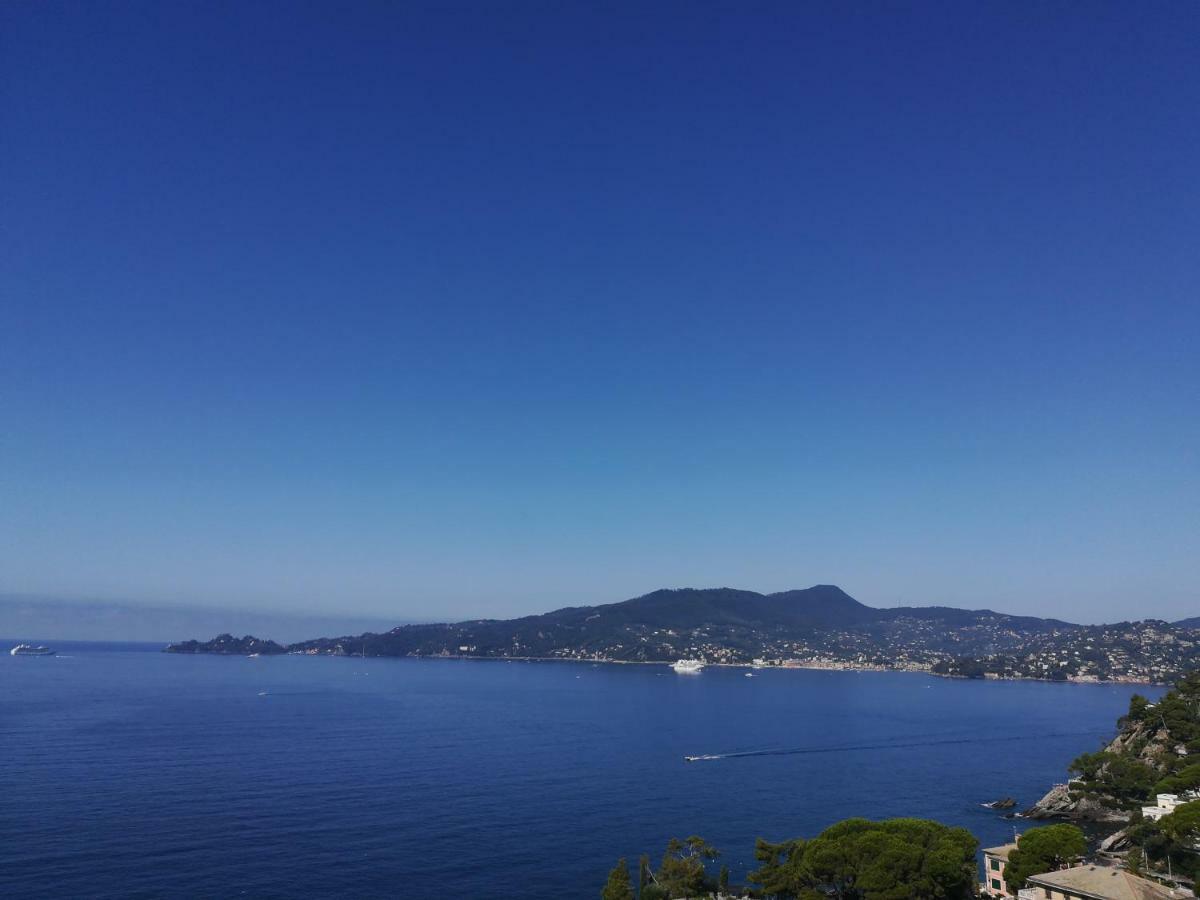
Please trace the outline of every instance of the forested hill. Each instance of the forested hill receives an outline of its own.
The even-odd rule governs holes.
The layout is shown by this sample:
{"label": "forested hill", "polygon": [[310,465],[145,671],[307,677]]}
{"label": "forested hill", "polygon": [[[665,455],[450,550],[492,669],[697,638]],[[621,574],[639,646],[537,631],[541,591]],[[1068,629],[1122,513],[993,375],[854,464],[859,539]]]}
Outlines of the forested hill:
{"label": "forested hill", "polygon": [[665,629],[697,628],[711,626],[804,629],[838,629],[909,618],[963,626],[999,618],[1018,628],[1036,630],[1072,627],[1068,622],[1030,617],[1002,616],[989,610],[975,611],[945,607],[916,607],[876,608],[865,605],[835,585],[817,585],[809,588],[766,594],[728,588],[694,589],[664,589],[622,602],[592,607],[569,607],[541,615],[510,621],[575,626],[594,621],[606,629],[628,625]]}
{"label": "forested hill", "polygon": [[[1114,626],[1080,626],[1056,620],[946,607],[870,608],[833,585],[767,594],[728,588],[660,590],[615,604],[567,608],[517,619],[400,626],[385,633],[315,639],[280,648],[278,652],[395,656],[529,657],[629,661],[665,661],[687,656],[731,664],[756,659],[814,665],[940,670],[948,674],[981,675],[988,673],[1054,678],[1126,678],[1155,681],[1193,667],[1196,632],[1160,622],[1126,623]],[[236,652],[228,641],[173,644],[170,652]]]}

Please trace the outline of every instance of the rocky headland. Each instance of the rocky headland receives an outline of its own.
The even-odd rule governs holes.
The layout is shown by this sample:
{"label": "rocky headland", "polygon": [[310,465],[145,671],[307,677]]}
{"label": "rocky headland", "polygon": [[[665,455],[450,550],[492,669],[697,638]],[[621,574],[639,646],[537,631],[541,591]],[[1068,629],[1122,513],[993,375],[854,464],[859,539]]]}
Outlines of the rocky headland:
{"label": "rocky headland", "polygon": [[275,655],[287,653],[287,648],[271,640],[265,640],[249,635],[238,638],[226,632],[211,640],[203,642],[192,640],[171,644],[166,648],[166,652],[186,654],[253,655]]}

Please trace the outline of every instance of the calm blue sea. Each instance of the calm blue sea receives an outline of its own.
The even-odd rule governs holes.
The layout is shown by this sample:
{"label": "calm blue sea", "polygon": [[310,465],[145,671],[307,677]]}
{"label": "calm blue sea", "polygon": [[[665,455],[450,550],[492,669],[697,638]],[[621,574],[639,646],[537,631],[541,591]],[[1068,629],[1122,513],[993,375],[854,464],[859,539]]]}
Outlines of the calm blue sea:
{"label": "calm blue sea", "polygon": [[[166,655],[141,645],[58,644],[58,658],[0,658],[0,896],[145,897],[299,896],[593,898],[617,856],[659,855],[668,836],[700,833],[722,849],[737,881],[752,865],[753,839],[810,835],[844,816],[925,816],[968,827],[986,844],[1004,842],[1013,825],[979,804],[1009,794],[1028,804],[1059,779],[1075,754],[1097,747],[1127,706],[1132,687],[950,681],[914,674],[767,670],[747,679],[742,669],[711,669],[685,677],[658,666],[282,657],[256,659]],[[683,756],[760,750],[795,750],[685,764]]]}

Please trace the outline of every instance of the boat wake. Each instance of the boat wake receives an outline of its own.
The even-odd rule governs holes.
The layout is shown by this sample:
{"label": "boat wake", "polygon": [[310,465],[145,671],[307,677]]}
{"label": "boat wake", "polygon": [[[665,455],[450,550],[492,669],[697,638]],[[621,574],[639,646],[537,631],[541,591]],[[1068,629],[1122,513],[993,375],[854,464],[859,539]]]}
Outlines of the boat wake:
{"label": "boat wake", "polygon": [[[821,747],[776,748],[749,750],[715,754],[689,755],[684,757],[684,762],[712,761],[750,757],[842,753],[939,746],[1002,743],[1028,740],[1026,735],[997,737],[965,737],[903,742],[892,742]],[[1040,738],[1068,738],[1109,735],[1109,731],[1094,730],[1090,731],[1042,734]]]}

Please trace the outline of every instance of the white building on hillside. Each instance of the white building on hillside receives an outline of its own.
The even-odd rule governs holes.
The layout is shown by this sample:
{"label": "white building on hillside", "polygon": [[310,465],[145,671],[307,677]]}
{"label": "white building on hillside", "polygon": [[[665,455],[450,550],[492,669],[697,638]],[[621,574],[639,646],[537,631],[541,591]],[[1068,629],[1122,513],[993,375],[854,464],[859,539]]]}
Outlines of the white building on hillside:
{"label": "white building on hillside", "polygon": [[1158,794],[1156,798],[1156,806],[1142,806],[1143,817],[1148,820],[1156,821],[1171,813],[1179,806],[1197,799],[1196,792],[1188,792],[1182,795],[1170,793]]}

